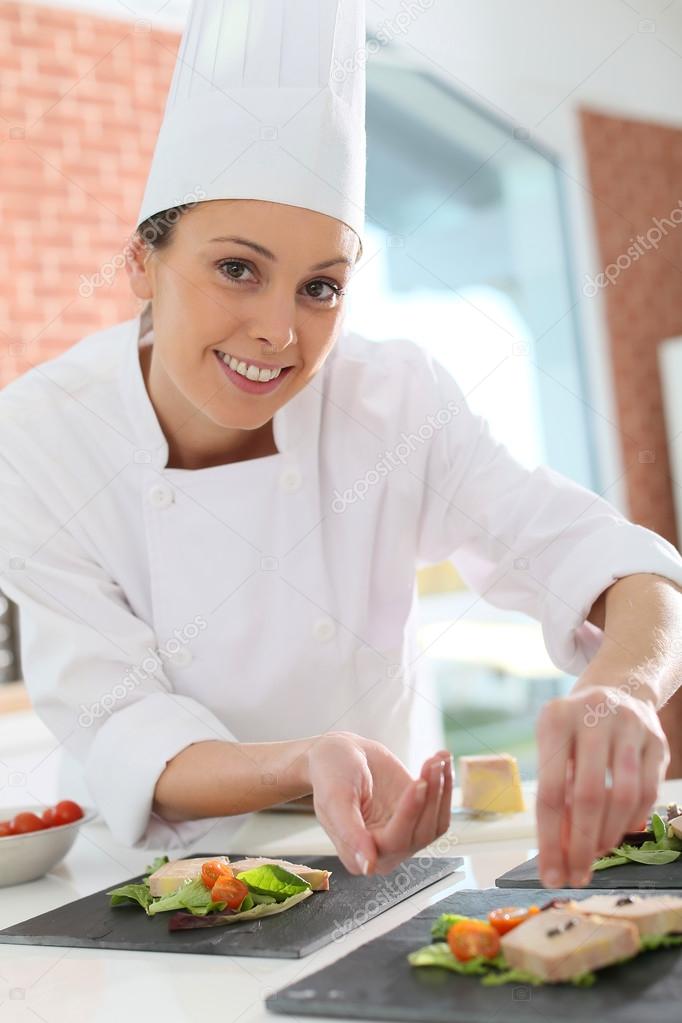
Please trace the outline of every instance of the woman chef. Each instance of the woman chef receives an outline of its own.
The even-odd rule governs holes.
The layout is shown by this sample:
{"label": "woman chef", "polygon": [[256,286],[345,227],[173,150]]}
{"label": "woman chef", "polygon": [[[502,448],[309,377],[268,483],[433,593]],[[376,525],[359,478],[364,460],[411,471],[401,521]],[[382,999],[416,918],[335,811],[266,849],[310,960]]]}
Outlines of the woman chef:
{"label": "woman chef", "polygon": [[345,293],[360,258],[364,196],[364,12],[361,0],[322,0],[306,6],[286,0],[195,0],[183,39],[129,259],[130,284],[152,313],[89,336],[6,387],[0,401],[0,584],[20,608],[24,677],[37,712],[59,741],[79,759],[95,802],[118,841],[162,848],[192,844],[218,822],[312,792],[317,814],[349,871],[385,871],[438,836],[448,827],[452,778],[450,754],[424,748],[428,713],[415,645],[416,567],[450,557],[471,587],[499,606],[520,609],[540,620],[553,662],[580,677],[572,694],[547,704],[540,717],[538,818],[542,877],[551,886],[586,881],[591,861],[648,812],[668,761],[667,745],[655,711],[679,685],[680,656],[669,653],[682,625],[682,561],[669,542],[623,518],[610,504],[545,467],[527,472],[490,435],[443,366],[408,339],[376,344],[342,329]]}

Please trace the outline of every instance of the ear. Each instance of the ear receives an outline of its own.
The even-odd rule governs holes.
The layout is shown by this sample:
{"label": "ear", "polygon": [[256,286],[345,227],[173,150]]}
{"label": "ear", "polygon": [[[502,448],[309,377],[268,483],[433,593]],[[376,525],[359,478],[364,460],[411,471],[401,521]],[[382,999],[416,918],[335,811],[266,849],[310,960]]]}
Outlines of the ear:
{"label": "ear", "polygon": [[152,250],[136,231],[128,241],[125,251],[126,261],[126,270],[132,290],[136,297],[144,300],[153,298],[153,289],[148,264],[149,257]]}

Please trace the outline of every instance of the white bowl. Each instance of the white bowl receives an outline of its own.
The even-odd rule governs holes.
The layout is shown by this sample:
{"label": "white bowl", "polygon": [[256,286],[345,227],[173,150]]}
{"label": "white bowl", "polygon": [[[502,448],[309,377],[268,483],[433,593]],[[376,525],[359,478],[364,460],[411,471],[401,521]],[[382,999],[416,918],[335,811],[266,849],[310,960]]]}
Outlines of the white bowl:
{"label": "white bowl", "polygon": [[[80,826],[96,817],[97,813],[94,809],[83,807],[84,816],[73,822],[19,835],[0,837],[0,887],[23,883],[40,878],[61,861],[69,851],[75,840]],[[27,811],[37,813],[39,817],[43,808],[34,804],[10,807],[0,807],[0,820],[11,820],[17,813]]]}

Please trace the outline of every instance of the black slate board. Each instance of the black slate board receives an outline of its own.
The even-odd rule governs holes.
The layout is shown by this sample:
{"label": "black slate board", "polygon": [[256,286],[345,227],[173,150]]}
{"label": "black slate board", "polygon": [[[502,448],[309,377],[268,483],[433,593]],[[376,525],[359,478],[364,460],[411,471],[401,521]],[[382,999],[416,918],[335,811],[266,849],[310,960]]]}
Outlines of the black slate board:
{"label": "black slate board", "polygon": [[[103,890],[0,931],[0,942],[24,944],[237,956],[268,956],[282,958],[297,958],[311,953],[426,887],[452,874],[463,863],[460,857],[447,858],[425,857],[408,859],[389,875],[356,876],[349,874],[336,856],[287,856],[288,861],[333,871],[329,891],[314,894],[286,913],[207,930],[168,932],[169,913],[148,918],[139,906],[131,904],[112,908],[107,891],[124,884],[142,881],[142,875],[113,884]],[[191,857],[207,857],[225,854],[196,852]],[[244,858],[245,854],[229,853],[232,860]]]}
{"label": "black slate board", "polygon": [[[482,916],[496,906],[542,903],[552,896],[546,891],[504,891],[489,889],[478,891],[461,891],[432,905],[399,927],[366,944],[328,966],[268,996],[265,1006],[273,1012],[301,1016],[323,1016],[370,1020],[390,1020],[420,1023],[559,1023],[584,1019],[607,1023],[679,1023],[682,1016],[682,947],[643,954],[630,962],[600,971],[593,988],[577,988],[567,984],[536,987],[520,984],[484,987],[478,977],[460,975],[436,967],[411,967],[406,959],[408,953],[430,942],[430,923],[444,911]],[[581,889],[564,892],[578,899],[586,893]]]}
{"label": "black slate board", "polygon": [[[650,890],[682,888],[682,858],[672,863],[654,866],[630,862],[626,864],[594,872],[590,881],[585,887],[591,889],[614,889],[629,888]],[[542,888],[538,867],[538,856],[533,858],[515,867],[495,880],[495,884],[500,888]]]}

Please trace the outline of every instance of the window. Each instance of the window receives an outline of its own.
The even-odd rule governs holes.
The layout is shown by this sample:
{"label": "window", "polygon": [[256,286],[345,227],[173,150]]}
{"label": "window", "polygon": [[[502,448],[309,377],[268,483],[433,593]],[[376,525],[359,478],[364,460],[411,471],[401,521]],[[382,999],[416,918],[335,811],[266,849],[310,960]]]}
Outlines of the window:
{"label": "window", "polygon": [[[473,410],[487,417],[494,432],[528,468],[543,462],[590,488],[596,485],[569,258],[569,248],[556,159],[502,122],[417,67],[411,67],[395,52],[384,51],[367,65],[367,133],[368,153],[366,263],[353,281],[346,325],[378,342],[389,337],[409,337],[436,356],[459,382]],[[420,571],[420,643],[441,698],[448,745],[455,754],[495,751],[516,753],[525,777],[535,773],[534,717],[547,698],[569,690],[572,680],[553,667],[545,651],[538,622],[473,601],[449,563]]]}

